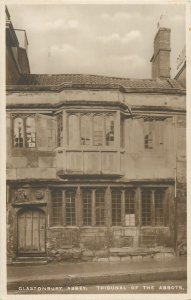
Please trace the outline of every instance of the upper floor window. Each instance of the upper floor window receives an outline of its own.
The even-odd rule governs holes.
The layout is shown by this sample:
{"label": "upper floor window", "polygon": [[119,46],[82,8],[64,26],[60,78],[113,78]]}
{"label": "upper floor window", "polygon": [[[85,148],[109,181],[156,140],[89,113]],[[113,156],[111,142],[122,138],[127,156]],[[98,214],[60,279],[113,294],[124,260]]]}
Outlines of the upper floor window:
{"label": "upper floor window", "polygon": [[165,123],[166,117],[157,116],[153,117],[152,116],[150,117],[146,117],[146,119],[144,121],[144,148],[147,149],[152,149],[156,148],[157,149],[161,149],[164,147],[165,141]]}
{"label": "upper floor window", "polygon": [[101,116],[94,116],[93,121],[93,145],[98,146],[103,145],[104,129],[103,117]]}
{"label": "upper floor window", "polygon": [[145,144],[145,149],[153,149],[153,139],[152,132],[149,132],[149,133],[145,135],[144,146]]}
{"label": "upper floor window", "polygon": [[114,117],[112,116],[106,116],[106,132],[105,136],[106,140],[106,145],[113,145],[114,143]]}
{"label": "upper floor window", "polygon": [[85,145],[88,146],[110,146],[114,145],[115,141],[115,113],[100,113],[102,114],[94,113],[89,113],[83,114],[77,113],[73,113],[68,116],[68,144],[71,146]]}
{"label": "upper floor window", "polygon": [[26,119],[26,147],[31,148],[35,147],[36,145],[36,134],[35,121],[33,117],[29,117],[27,118]]}
{"label": "upper floor window", "polygon": [[14,134],[13,143],[14,147],[16,147],[20,148],[24,147],[24,128],[23,119],[18,117],[19,118],[15,118],[13,122],[13,126]]}
{"label": "upper floor window", "polygon": [[13,138],[13,146],[16,148],[24,148],[22,147],[32,148],[36,147],[36,128],[35,121],[34,117],[31,116],[27,117],[24,116],[20,117],[20,116],[13,119],[13,133],[14,131]]}
{"label": "upper floor window", "polygon": [[91,129],[90,124],[91,126],[91,120],[89,115],[84,115],[82,116],[81,117],[81,126],[80,137],[80,141],[81,145],[90,145],[91,141]]}
{"label": "upper floor window", "polygon": [[79,116],[74,114],[70,115],[69,114],[68,124],[69,140],[69,145],[72,146],[78,146],[79,144],[79,131],[80,133],[79,128]]}

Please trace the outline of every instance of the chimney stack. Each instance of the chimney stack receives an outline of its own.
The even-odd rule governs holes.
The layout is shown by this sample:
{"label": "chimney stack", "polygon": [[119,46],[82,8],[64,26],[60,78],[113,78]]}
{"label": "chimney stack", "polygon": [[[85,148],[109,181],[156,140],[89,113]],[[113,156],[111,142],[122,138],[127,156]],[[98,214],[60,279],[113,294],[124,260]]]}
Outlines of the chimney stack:
{"label": "chimney stack", "polygon": [[150,61],[152,64],[152,77],[153,79],[158,78],[170,78],[170,69],[171,71],[170,64],[170,54],[171,50],[170,45],[170,37],[171,31],[168,25],[168,19],[167,15],[161,15],[160,20],[158,23],[158,31],[156,34],[154,41],[154,53]]}

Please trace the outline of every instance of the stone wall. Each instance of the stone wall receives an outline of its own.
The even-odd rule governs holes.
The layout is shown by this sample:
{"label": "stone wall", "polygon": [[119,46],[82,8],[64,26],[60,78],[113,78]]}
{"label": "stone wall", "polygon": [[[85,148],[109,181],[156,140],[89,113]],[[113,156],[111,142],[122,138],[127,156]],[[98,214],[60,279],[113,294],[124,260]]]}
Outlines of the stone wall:
{"label": "stone wall", "polygon": [[[170,233],[169,228],[148,229],[139,231],[139,229],[134,227],[130,228],[118,227],[111,227],[111,228],[104,227],[100,228],[51,228],[47,229],[47,255],[49,261],[105,261],[117,261],[123,259],[137,260],[139,258],[156,256],[160,253],[168,252],[173,253],[173,250],[168,248],[172,246],[169,241],[170,237]],[[139,238],[144,236],[144,240]],[[145,238],[149,236],[149,240]]]}
{"label": "stone wall", "polygon": [[177,168],[176,174],[177,180],[176,187],[177,185],[176,206],[176,242],[177,252],[181,255],[186,253],[187,235],[187,190],[186,167],[186,117],[184,116],[178,116],[176,120],[177,122],[177,157],[176,170]]}

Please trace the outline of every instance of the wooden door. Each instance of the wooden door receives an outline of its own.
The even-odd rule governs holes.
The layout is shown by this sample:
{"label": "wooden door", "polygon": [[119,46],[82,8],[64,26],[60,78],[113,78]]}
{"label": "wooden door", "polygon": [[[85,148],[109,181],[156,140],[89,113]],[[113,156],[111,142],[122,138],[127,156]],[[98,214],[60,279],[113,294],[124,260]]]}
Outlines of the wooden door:
{"label": "wooden door", "polygon": [[27,209],[29,210],[24,210],[19,213],[18,218],[18,252],[21,253],[41,253],[45,252],[45,214],[41,210],[35,209]]}

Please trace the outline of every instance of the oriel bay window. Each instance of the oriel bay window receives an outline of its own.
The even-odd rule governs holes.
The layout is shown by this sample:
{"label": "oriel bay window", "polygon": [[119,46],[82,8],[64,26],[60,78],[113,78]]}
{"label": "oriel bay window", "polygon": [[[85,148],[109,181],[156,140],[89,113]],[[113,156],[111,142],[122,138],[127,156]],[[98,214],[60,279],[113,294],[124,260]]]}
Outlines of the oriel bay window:
{"label": "oriel bay window", "polygon": [[[116,119],[115,113],[95,113],[91,112],[87,113],[79,113],[68,113],[68,142],[69,146],[77,146],[81,145],[86,146],[113,146],[115,143],[115,117]],[[59,129],[58,132],[59,134]]]}
{"label": "oriel bay window", "polygon": [[35,120],[34,116],[27,116],[21,115],[23,116],[18,116],[13,119],[13,147],[17,148],[21,148],[25,147],[28,148],[32,148],[36,147],[36,127]]}

